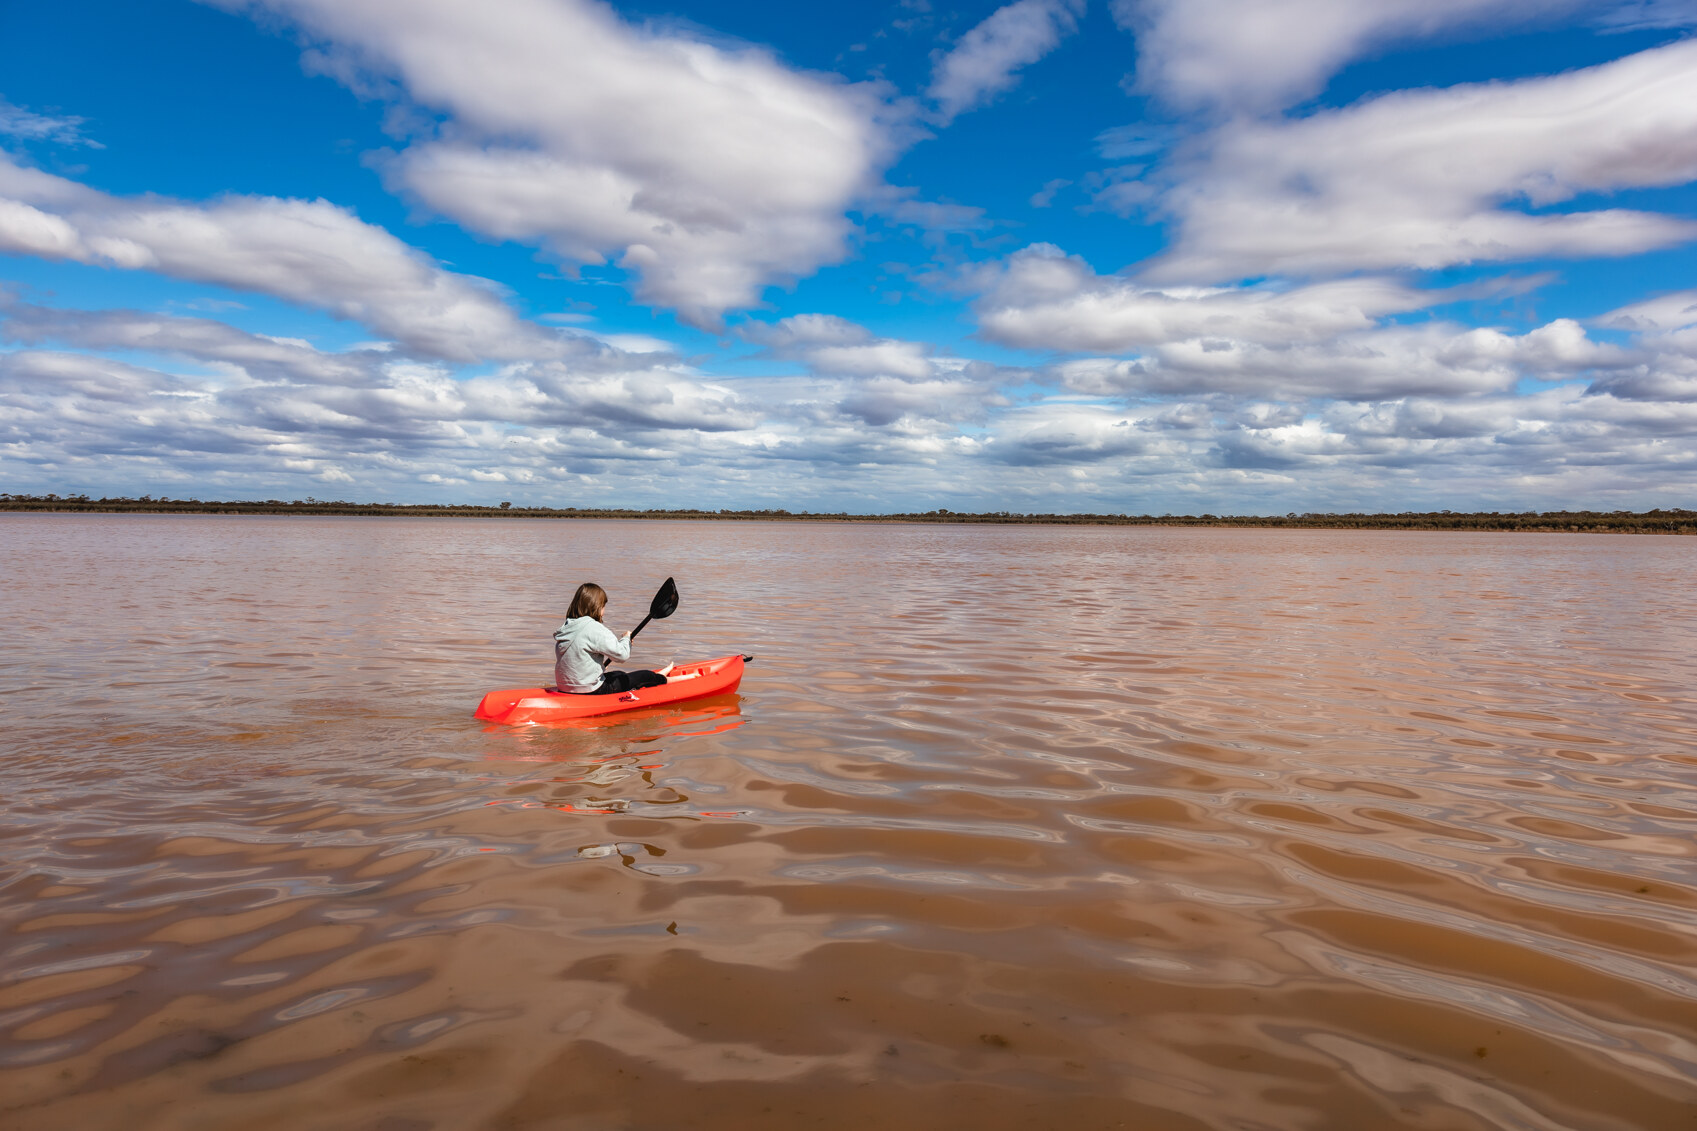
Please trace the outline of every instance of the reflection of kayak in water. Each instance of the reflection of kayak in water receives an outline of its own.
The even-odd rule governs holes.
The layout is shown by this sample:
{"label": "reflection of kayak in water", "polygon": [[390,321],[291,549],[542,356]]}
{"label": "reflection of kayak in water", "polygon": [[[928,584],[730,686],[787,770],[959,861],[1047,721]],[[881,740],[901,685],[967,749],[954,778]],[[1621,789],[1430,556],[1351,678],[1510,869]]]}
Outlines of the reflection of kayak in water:
{"label": "reflection of kayak in water", "polygon": [[732,655],[673,667],[665,685],[614,694],[596,695],[561,693],[549,688],[536,687],[495,691],[485,695],[474,717],[507,724],[549,723],[604,715],[627,710],[655,707],[732,691],[739,685],[748,656]]}

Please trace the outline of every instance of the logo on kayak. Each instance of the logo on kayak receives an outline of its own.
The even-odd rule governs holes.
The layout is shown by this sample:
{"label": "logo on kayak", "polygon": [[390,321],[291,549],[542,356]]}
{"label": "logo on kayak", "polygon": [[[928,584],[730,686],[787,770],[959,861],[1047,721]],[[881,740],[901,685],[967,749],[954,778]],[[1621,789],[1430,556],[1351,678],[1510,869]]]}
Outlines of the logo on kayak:
{"label": "logo on kayak", "polygon": [[627,693],[619,696],[618,702],[634,702],[639,701],[638,696],[633,693]]}

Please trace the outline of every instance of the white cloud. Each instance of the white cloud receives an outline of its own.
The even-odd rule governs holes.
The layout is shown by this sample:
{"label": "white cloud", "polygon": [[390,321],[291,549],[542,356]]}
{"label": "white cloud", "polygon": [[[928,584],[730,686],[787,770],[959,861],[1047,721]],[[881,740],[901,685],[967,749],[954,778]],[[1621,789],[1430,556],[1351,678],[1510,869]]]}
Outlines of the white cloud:
{"label": "white cloud", "polygon": [[216,320],[151,314],[126,310],[85,311],[56,309],[11,301],[0,292],[0,339],[32,346],[52,342],[87,350],[137,350],[170,354],[210,363],[229,365],[255,377],[358,385],[371,381],[386,355],[376,350],[324,353],[303,342],[252,334]]}
{"label": "white cloud", "polygon": [[803,360],[816,372],[830,375],[870,377],[889,376],[911,381],[923,381],[936,373],[928,347],[923,343],[876,337],[864,327],[836,316],[821,314],[803,314],[789,317],[771,325],[752,324],[741,329],[744,338],[767,346],[773,356]]}
{"label": "white cloud", "polygon": [[564,260],[598,265],[612,257],[639,277],[638,296],[699,324],[715,325],[724,311],[754,305],[766,285],[794,280],[843,257],[851,227],[844,212],[871,187],[893,148],[877,92],[788,69],[763,50],[710,44],[681,34],[632,27],[590,0],[511,0],[471,5],[452,0],[229,0],[226,6],[261,8],[289,17],[330,45],[310,58],[360,91],[372,75],[395,77],[418,107],[449,115],[435,138],[414,143],[383,165],[392,186],[486,236],[541,245]]}
{"label": "white cloud", "polygon": [[[954,430],[934,419],[948,382],[898,383],[894,396],[914,398],[915,415],[879,403],[878,381],[783,379],[728,383],[708,380],[671,366],[584,373],[554,362],[516,365],[496,374],[458,381],[442,367],[393,361],[376,370],[372,381],[356,387],[250,376],[235,365],[215,378],[189,377],[87,354],[28,349],[0,353],[0,468],[12,486],[26,488],[46,477],[54,487],[129,491],[180,483],[197,495],[305,491],[322,482],[349,484],[359,496],[418,497],[421,483],[445,487],[501,483],[502,496],[564,503],[590,489],[598,501],[700,502],[745,488],[777,505],[792,505],[794,480],[830,476],[835,468],[875,465],[851,487],[841,477],[823,482],[827,489],[870,492],[861,505],[875,505],[882,467],[909,467],[956,451]],[[883,412],[891,426],[869,431],[864,416]]]}
{"label": "white cloud", "polygon": [[174,277],[263,293],[361,323],[415,353],[459,361],[557,355],[568,349],[556,333],[519,320],[490,282],[446,271],[384,230],[326,201],[229,195],[201,205],[152,196],[119,197],[19,164],[0,151],[0,251],[132,269],[152,270]]}
{"label": "white cloud", "polygon": [[80,354],[51,351],[20,350],[0,354],[5,393],[14,395],[20,392],[50,398],[86,398],[99,402],[140,404],[151,394],[166,391],[190,392],[199,390],[199,384],[191,381],[174,381],[167,375],[119,361]]}
{"label": "white cloud", "polygon": [[1640,364],[1624,366],[1602,374],[1590,387],[1590,393],[1632,402],[1697,403],[1697,335],[1690,335],[1680,349],[1656,354]]}
{"label": "white cloud", "polygon": [[813,374],[825,379],[814,386],[809,395],[836,411],[878,429],[902,423],[983,420],[991,407],[1007,403],[997,386],[1009,376],[995,366],[953,358],[937,358],[927,343],[876,337],[867,328],[833,315],[805,314],[788,317],[773,324],[752,324],[741,328],[743,338],[766,346],[771,357],[802,361]]}
{"label": "white cloud", "polygon": [[[1053,401],[1006,413],[978,458],[984,474],[1012,499],[1070,500],[1070,509],[1124,509],[1124,499],[1152,512],[1267,513],[1269,499],[1280,499],[1279,510],[1391,510],[1454,507],[1459,500],[1482,509],[1558,508],[1576,505],[1648,507],[1674,505],[1697,477],[1697,405],[1635,404],[1567,387],[1529,396],[1498,395],[1458,401],[1413,397],[1306,408],[1276,401],[1196,401],[1115,408]],[[1008,465],[1014,478],[992,472],[996,463]]]}
{"label": "white cloud", "polygon": [[1697,289],[1666,294],[1616,309],[1596,319],[1597,324],[1610,328],[1637,331],[1673,331],[1697,325]]}
{"label": "white cloud", "polygon": [[587,374],[565,363],[549,362],[518,366],[495,377],[469,379],[458,386],[469,416],[479,420],[514,424],[592,428],[609,435],[660,430],[719,432],[744,430],[757,425],[760,416],[726,385],[700,379],[676,369],[661,367]]}
{"label": "white cloud", "polygon": [[[1119,24],[1137,33],[1137,87],[1180,109],[1249,113],[1275,111],[1320,92],[1329,77],[1351,59],[1400,40],[1428,37],[1443,31],[1474,26],[1529,25],[1587,8],[1614,15],[1622,5],[1604,0],[1440,0],[1114,0],[1113,9]],[[1667,22],[1671,13],[1664,6],[1657,16]]]}
{"label": "white cloud", "polygon": [[268,495],[278,480],[373,484],[403,482],[539,482],[669,459],[702,437],[747,430],[761,419],[731,387],[699,377],[677,363],[671,351],[628,354],[587,339],[575,340],[572,360],[523,361],[486,376],[458,380],[449,368],[370,348],[326,354],[303,342],[257,336],[213,320],[121,311],[62,310],[29,305],[0,294],[0,339],[33,345],[51,342],[86,350],[123,350],[197,362],[210,372],[189,376],[88,354],[36,348],[0,352],[0,464],[12,480],[28,482],[32,474],[105,478],[108,486],[155,480],[263,484]]}
{"label": "white cloud", "polygon": [[1029,198],[1028,204],[1036,208],[1047,208],[1052,206],[1055,196],[1063,189],[1070,186],[1073,182],[1062,177],[1045,182],[1040,190]]}
{"label": "white cloud", "polygon": [[1150,456],[1166,460],[1187,455],[1182,444],[1165,443],[1158,433],[1137,426],[1138,421],[1123,411],[1089,405],[1053,404],[1013,412],[987,451],[994,460],[1017,466],[1093,467],[1106,461]]}
{"label": "white cloud", "polygon": [[1697,224],[1681,218],[1627,209],[1536,211],[1586,193],[1682,184],[1697,178],[1697,40],[1689,40],[1555,77],[1404,92],[1290,122],[1239,121],[1221,128],[1200,153],[1177,160],[1160,207],[1177,221],[1177,239],[1144,273],[1151,279],[1198,282],[1269,275],[1416,268],[1550,256],[1626,255],[1697,238]]}
{"label": "white cloud", "polygon": [[1593,321],[1603,327],[1634,332],[1630,345],[1623,350],[1626,356],[1600,373],[1590,390],[1630,401],[1697,402],[1697,291],[1682,291],[1659,296],[1608,312]]}
{"label": "white cloud", "polygon": [[1084,0],[1019,0],[1000,8],[965,34],[949,52],[937,58],[928,95],[938,106],[939,119],[946,123],[965,111],[978,107],[1017,82],[1015,72],[1049,54],[1065,36],[1073,33],[1084,10]]}
{"label": "white cloud", "polygon": [[867,209],[883,216],[897,224],[919,227],[932,234],[982,230],[991,226],[982,207],[913,199],[913,190],[886,186],[867,196]]}
{"label": "white cloud", "polygon": [[[1308,402],[1250,395],[1140,399],[1146,391],[1130,388],[1120,404],[1080,403],[1076,395],[988,406],[971,378],[774,378],[720,383],[665,366],[581,375],[555,363],[518,365],[491,376],[456,382],[442,367],[395,361],[380,368],[369,386],[345,387],[302,380],[247,380],[238,366],[215,377],[188,377],[86,354],[21,349],[0,355],[0,467],[12,489],[150,491],[218,497],[301,495],[333,482],[356,498],[501,498],[557,504],[583,499],[644,505],[808,506],[813,508],[1230,511],[1558,506],[1666,506],[1697,485],[1697,401],[1631,399],[1570,384],[1525,397],[1495,393]],[[1558,325],[1538,347],[1574,358],[1572,329]],[[972,422],[963,430],[944,403],[953,381]]]}
{"label": "white cloud", "polygon": [[1565,380],[1618,362],[1619,353],[1589,341],[1575,322],[1560,320],[1518,337],[1488,328],[1467,328],[1448,323],[1380,327],[1317,341],[1269,345],[1228,339],[1193,339],[1157,345],[1135,360],[1087,358],[1057,364],[1052,371],[1066,389],[1099,396],[1224,394],[1300,400],[1310,398],[1368,401],[1415,396],[1465,397],[1511,390],[1520,379]]}
{"label": "white cloud", "polygon": [[1245,395],[1288,398],[1335,398],[1359,401],[1418,395],[1472,396],[1511,389],[1520,379],[1570,380],[1580,375],[1612,373],[1638,361],[1636,351],[1593,342],[1578,323],[1564,318],[1520,335],[1438,321],[1399,324],[1385,319],[1447,301],[1455,296],[1440,291],[1417,291],[1389,279],[1351,278],[1299,286],[1152,288],[1121,276],[1097,276],[1082,259],[1049,245],[1035,245],[1009,257],[978,302],[981,335],[1002,344],[1072,353],[1134,353],[1132,358],[1088,357],[1055,363],[1048,372],[1064,389],[1095,396]]}
{"label": "white cloud", "polygon": [[[33,306],[0,296],[0,339],[36,346],[51,343],[87,350],[122,350],[192,361],[210,370],[190,376],[87,354],[33,347],[0,354],[0,462],[13,482],[29,483],[31,468],[61,477],[117,476],[120,481],[190,479],[203,494],[207,483],[257,482],[271,495],[278,480],[348,483],[370,492],[376,483],[511,484],[509,492],[606,474],[621,489],[655,491],[664,476],[693,465],[692,486],[707,490],[746,480],[751,468],[769,460],[814,468],[911,465],[960,456],[960,422],[982,422],[1003,403],[993,368],[950,358],[923,360],[923,369],[909,367],[921,346],[875,338],[862,327],[832,318],[797,319],[768,332],[778,350],[824,350],[817,376],[731,381],[703,377],[679,363],[671,351],[624,353],[583,339],[584,355],[569,361],[527,361],[479,377],[457,378],[449,368],[374,349],[325,354],[302,342],[265,338],[213,320],[123,311],[76,311]],[[895,364],[873,362],[881,345]]]}
{"label": "white cloud", "polygon": [[[87,348],[131,348],[220,363],[212,376],[188,376],[83,353],[26,348],[0,353],[0,460],[12,478],[28,478],[28,467],[63,476],[183,478],[202,484],[306,477],[371,486],[374,481],[483,478],[496,473],[512,481],[578,475],[568,467],[665,460],[692,445],[691,437],[746,430],[760,421],[731,388],[668,365],[647,365],[608,351],[592,359],[602,366],[583,369],[555,361],[520,363],[493,375],[459,381],[445,368],[370,354],[324,355],[296,343],[273,343],[200,319],[158,319],[123,311],[48,311],[14,304],[3,327],[13,339],[49,336]],[[352,372],[356,381],[328,380]]]}
{"label": "white cloud", "polygon": [[77,116],[40,114],[15,105],[0,96],[0,133],[24,141],[44,141],[64,145],[79,145],[97,149],[105,148],[99,143],[82,135],[81,128],[86,119]]}
{"label": "white cloud", "polygon": [[1036,244],[1010,257],[977,304],[982,335],[1010,346],[1068,351],[1117,352],[1193,339],[1232,339],[1272,345],[1316,340],[1374,326],[1385,315],[1417,310],[1441,299],[1438,294],[1417,291],[1390,280],[1371,278],[1341,280],[1292,288],[1254,287],[1151,287],[1121,276],[1097,276],[1083,259],[1046,244]]}
{"label": "white cloud", "polygon": [[1697,26],[1697,3],[1692,0],[1615,0],[1598,13],[1597,22],[1600,27],[1619,30],[1683,28]]}
{"label": "white cloud", "polygon": [[855,382],[839,394],[838,406],[843,413],[875,428],[885,428],[900,423],[928,422],[921,429],[933,430],[931,426],[986,422],[991,408],[1007,404],[1007,398],[991,383],[974,377],[971,373],[963,372],[951,376],[943,375],[927,380],[908,380],[896,377],[876,376]]}
{"label": "white cloud", "polygon": [[[1335,405],[1319,418],[1321,429],[1344,451],[1382,465],[1417,464],[1437,469],[1453,463],[1462,477],[1528,473],[1567,481],[1569,471],[1608,468],[1628,476],[1657,464],[1697,469],[1697,457],[1681,442],[1697,434],[1697,405],[1637,405],[1605,395],[1586,395],[1570,386],[1526,396],[1502,396],[1460,405],[1417,399],[1374,405]],[[1670,440],[1686,450],[1668,448]]]}

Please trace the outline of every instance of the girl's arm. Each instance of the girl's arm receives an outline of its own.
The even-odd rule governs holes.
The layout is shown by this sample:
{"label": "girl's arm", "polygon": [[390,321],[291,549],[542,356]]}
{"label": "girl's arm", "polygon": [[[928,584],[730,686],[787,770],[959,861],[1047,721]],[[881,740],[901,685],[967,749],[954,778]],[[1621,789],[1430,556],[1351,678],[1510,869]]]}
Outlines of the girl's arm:
{"label": "girl's arm", "polygon": [[598,625],[599,629],[591,646],[592,650],[613,660],[628,661],[630,657],[630,642],[628,634],[622,638],[614,635],[612,630],[603,625]]}

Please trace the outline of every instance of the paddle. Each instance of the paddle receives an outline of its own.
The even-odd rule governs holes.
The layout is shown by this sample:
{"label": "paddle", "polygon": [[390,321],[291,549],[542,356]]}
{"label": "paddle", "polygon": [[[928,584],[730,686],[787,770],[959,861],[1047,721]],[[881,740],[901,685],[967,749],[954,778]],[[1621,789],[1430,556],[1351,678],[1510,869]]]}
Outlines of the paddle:
{"label": "paddle", "polygon": [[679,594],[674,580],[669,576],[652,599],[649,614],[630,634],[632,639],[653,619],[665,619],[676,611],[679,601]]}

